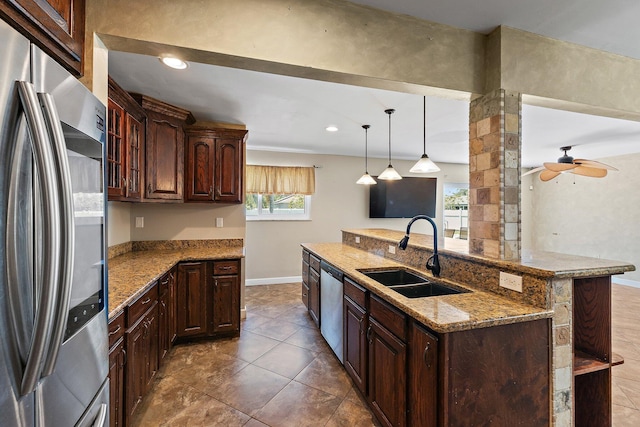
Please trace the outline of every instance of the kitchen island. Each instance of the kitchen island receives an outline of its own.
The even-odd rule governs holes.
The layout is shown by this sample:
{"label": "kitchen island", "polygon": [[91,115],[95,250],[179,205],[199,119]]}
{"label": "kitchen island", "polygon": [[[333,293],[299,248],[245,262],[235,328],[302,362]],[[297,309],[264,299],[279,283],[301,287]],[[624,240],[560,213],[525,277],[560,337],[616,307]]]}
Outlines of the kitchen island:
{"label": "kitchen island", "polygon": [[[467,289],[471,292],[454,295],[409,299],[367,277],[360,270],[408,267],[425,276],[429,275],[424,267],[427,258],[432,254],[431,237],[414,235],[407,251],[390,252],[405,233],[388,230],[344,230],[342,243],[303,243],[303,256],[323,260],[345,273],[345,295],[352,284],[370,296],[360,306],[360,324],[371,318],[370,307],[381,302],[405,317],[406,341],[410,361],[405,367],[410,380],[424,374],[412,360],[411,354],[420,352],[415,345],[420,328],[439,344],[437,353],[440,364],[435,375],[436,412],[437,425],[462,425],[473,417],[502,425],[541,425],[570,426],[575,419],[575,425],[611,425],[610,368],[622,360],[611,353],[610,316],[610,275],[634,270],[633,266],[627,263],[548,253],[525,253],[521,262],[503,261],[445,250],[440,252],[442,272],[438,282]],[[415,400],[424,399],[410,383],[407,389],[400,380],[399,388],[408,390],[405,403],[407,418],[402,411],[386,415],[376,395],[372,397],[370,387],[362,390],[382,424],[405,425],[424,404]],[[522,293],[500,286],[500,272],[520,276]],[[353,298],[345,297],[345,335],[354,314]],[[360,361],[358,380],[375,361],[370,355]],[[345,368],[350,372],[349,346],[349,338],[345,336]],[[373,349],[370,338],[378,336],[367,329],[368,349]],[[424,355],[435,343],[425,340]],[[311,285],[314,272],[310,267],[307,289]],[[394,412],[389,405],[386,412]]]}

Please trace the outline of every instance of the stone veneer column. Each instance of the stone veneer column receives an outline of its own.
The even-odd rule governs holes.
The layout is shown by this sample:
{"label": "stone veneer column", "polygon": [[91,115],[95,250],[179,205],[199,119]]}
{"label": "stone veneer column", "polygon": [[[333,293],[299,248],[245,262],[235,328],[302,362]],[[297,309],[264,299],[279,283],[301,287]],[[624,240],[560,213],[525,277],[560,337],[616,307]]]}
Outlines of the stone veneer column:
{"label": "stone veneer column", "polygon": [[469,194],[469,253],[505,260],[516,260],[520,258],[520,178],[521,126],[521,94],[500,89],[471,101],[469,117],[469,171],[470,175]]}

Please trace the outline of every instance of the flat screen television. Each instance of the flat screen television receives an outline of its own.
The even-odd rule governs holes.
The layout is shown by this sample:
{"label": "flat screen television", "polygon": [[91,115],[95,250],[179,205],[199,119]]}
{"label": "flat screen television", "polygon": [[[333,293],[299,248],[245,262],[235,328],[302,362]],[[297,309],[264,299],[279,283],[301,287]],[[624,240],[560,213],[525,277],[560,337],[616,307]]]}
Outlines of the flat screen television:
{"label": "flat screen television", "polygon": [[369,218],[409,218],[421,214],[427,215],[435,218],[436,208],[437,178],[405,177],[401,180],[394,181],[376,180],[378,184],[370,185],[369,214]]}

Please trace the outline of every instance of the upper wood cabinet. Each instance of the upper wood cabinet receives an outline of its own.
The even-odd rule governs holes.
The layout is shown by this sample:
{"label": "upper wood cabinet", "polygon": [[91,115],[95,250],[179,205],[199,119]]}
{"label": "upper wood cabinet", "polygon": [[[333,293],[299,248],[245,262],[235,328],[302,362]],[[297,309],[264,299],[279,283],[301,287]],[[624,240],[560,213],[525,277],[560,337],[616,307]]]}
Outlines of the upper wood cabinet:
{"label": "upper wood cabinet", "polygon": [[146,150],[145,178],[146,190],[143,198],[152,201],[177,202],[183,201],[184,177],[184,125],[193,122],[193,117],[189,111],[176,107],[155,99],[139,94],[132,94],[133,98],[141,105],[147,115],[146,136],[145,150]]}
{"label": "upper wood cabinet", "polygon": [[132,201],[141,201],[144,184],[144,148],[146,115],[142,109],[127,92],[120,88],[115,81],[109,78],[108,127],[107,162],[107,187],[109,200]]}
{"label": "upper wood cabinet", "polygon": [[186,177],[185,182],[185,201],[197,202],[242,203],[242,197],[244,166],[244,146],[248,132],[244,130],[238,130],[218,128],[191,128],[186,130],[187,142],[187,152],[185,162]]}
{"label": "upper wood cabinet", "polygon": [[0,4],[0,16],[8,22],[55,59],[76,76],[82,76],[85,23],[85,0],[3,0]]}

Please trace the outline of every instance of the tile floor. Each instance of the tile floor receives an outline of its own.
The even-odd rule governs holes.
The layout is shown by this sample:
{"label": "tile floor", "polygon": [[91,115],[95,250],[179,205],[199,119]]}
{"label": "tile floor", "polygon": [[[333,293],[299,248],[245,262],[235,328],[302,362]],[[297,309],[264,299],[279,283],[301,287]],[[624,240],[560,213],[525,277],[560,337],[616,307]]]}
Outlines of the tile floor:
{"label": "tile floor", "polygon": [[[241,337],[219,341],[180,345],[173,349],[133,423],[134,427],[153,426],[352,426],[356,427],[378,425],[350,380],[308,316],[300,300],[300,284],[290,284],[246,287],[247,320],[243,321]],[[613,349],[624,356],[626,363],[613,369],[613,427],[640,427],[640,289],[613,285]]]}
{"label": "tile floor", "polygon": [[133,423],[134,427],[151,426],[353,426],[373,426],[378,425],[359,394],[354,390],[352,382],[310,319],[300,299],[300,283],[246,287],[247,319],[243,321],[240,338],[180,345],[173,348],[150,393],[145,399]]}

